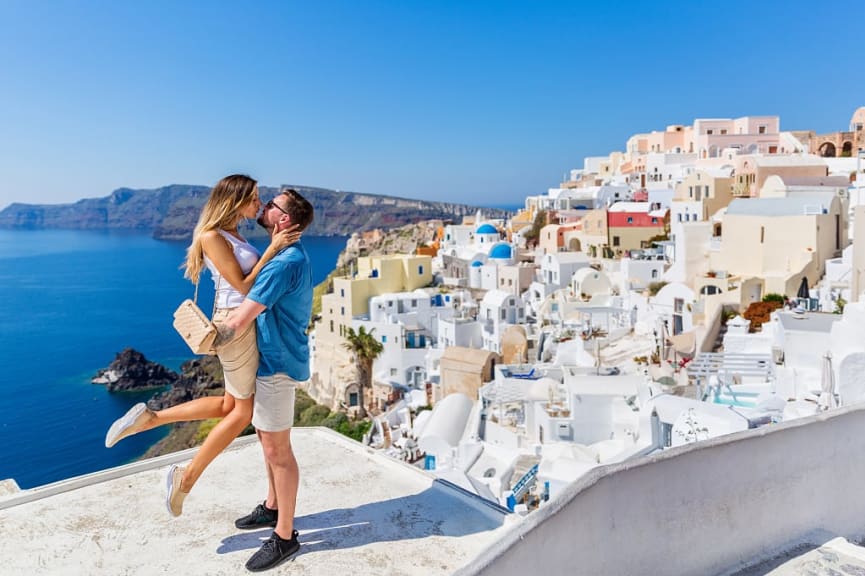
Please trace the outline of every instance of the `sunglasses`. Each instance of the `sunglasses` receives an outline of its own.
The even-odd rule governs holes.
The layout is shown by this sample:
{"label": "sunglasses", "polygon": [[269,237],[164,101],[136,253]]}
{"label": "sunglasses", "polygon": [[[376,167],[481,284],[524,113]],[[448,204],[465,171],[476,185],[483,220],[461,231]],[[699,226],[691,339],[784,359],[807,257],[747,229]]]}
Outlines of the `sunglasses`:
{"label": "sunglasses", "polygon": [[291,215],[286,210],[277,205],[273,199],[271,199],[265,204],[265,208],[268,209],[275,207],[283,213],[287,215]]}

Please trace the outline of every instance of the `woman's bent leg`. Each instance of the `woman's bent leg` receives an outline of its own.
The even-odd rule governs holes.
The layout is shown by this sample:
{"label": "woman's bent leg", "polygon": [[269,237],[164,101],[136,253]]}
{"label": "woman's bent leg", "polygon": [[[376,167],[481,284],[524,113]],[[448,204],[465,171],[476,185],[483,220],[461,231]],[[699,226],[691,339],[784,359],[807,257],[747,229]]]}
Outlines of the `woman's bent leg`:
{"label": "woman's bent leg", "polygon": [[232,411],[235,405],[235,399],[227,393],[222,396],[202,397],[159,411],[154,412],[154,416],[141,431],[146,430],[166,424],[177,422],[183,422],[224,417]]}
{"label": "woman's bent leg", "polygon": [[210,462],[230,444],[251,421],[253,405],[253,397],[243,399],[234,399],[234,409],[227,415],[212,429],[194,457],[184,471],[180,488],[182,492],[188,493]]}

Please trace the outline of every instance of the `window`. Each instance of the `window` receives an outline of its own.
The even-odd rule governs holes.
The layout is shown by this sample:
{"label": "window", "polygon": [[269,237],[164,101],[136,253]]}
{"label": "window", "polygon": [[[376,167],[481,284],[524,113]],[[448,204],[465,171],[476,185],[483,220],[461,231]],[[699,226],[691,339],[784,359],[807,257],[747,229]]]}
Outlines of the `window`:
{"label": "window", "polygon": [[726,135],[727,133],[727,129],[721,129],[720,132],[721,135]]}
{"label": "window", "polygon": [[693,186],[689,186],[689,197],[692,198],[693,198],[694,194],[693,188],[694,188]]}
{"label": "window", "polygon": [[613,236],[613,246],[620,246],[620,237],[618,236]]}
{"label": "window", "polygon": [[633,223],[633,217],[627,217],[627,223],[629,224]]}
{"label": "window", "polygon": [[512,279],[508,279],[508,286],[513,286],[513,281]]}
{"label": "window", "polygon": [[712,135],[714,131],[712,130],[714,129],[707,129],[706,134],[708,135]]}
{"label": "window", "polygon": [[760,231],[760,242],[761,244],[764,243],[765,235],[765,228],[761,226]]}
{"label": "window", "polygon": [[760,125],[758,128],[758,133],[761,134],[766,134],[767,128],[767,126],[765,125]]}
{"label": "window", "polygon": [[416,306],[417,308],[417,299],[412,299],[411,302],[411,307],[415,308]]}
{"label": "window", "polygon": [[345,306],[341,307],[341,315],[344,316],[345,316],[345,307],[343,307]]}
{"label": "window", "polygon": [[350,393],[349,394],[349,406],[357,406],[358,404],[358,393],[356,392],[352,392]]}
{"label": "window", "polygon": [[683,218],[683,216],[680,212],[677,216],[678,216],[678,221],[681,222],[682,222]]}
{"label": "window", "polygon": [[503,309],[500,312],[500,316],[501,320],[505,320],[506,318],[506,311],[507,310]]}
{"label": "window", "polygon": [[395,368],[391,368],[390,371],[390,376],[396,376],[397,374],[397,369]]}
{"label": "window", "polygon": [[340,297],[345,297],[345,292],[344,288],[341,288],[340,291]]}
{"label": "window", "polygon": [[418,268],[418,275],[423,275],[424,273],[424,269],[423,265],[419,265]]}
{"label": "window", "polygon": [[651,272],[651,278],[653,279],[657,279],[658,277],[658,271],[657,269],[653,269]]}
{"label": "window", "polygon": [[652,224],[656,224],[658,223],[658,219],[655,217],[653,217],[652,220]]}
{"label": "window", "polygon": [[334,321],[332,320],[330,320],[330,332],[333,333],[334,331]]}

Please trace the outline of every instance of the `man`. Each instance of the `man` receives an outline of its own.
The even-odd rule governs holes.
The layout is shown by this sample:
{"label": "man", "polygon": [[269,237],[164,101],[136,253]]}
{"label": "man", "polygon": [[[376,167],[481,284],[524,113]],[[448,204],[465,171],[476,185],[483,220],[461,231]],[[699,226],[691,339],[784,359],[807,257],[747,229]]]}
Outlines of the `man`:
{"label": "man", "polygon": [[[273,525],[273,534],[248,561],[245,566],[251,571],[263,571],[276,566],[296,553],[300,546],[293,525],[300,472],[290,443],[290,429],[293,424],[296,382],[309,379],[309,349],[306,331],[311,315],[313,287],[310,261],[303,245],[299,242],[281,251],[262,269],[246,299],[221,323],[217,324],[218,335],[216,344],[229,341],[255,319],[260,362],[257,375],[252,423],[255,427],[263,449],[268,478],[268,498],[250,514],[237,520],[235,524],[239,529],[250,529]],[[266,204],[257,222],[272,233],[293,224],[303,230],[313,221],[313,206],[295,190],[287,189]]]}

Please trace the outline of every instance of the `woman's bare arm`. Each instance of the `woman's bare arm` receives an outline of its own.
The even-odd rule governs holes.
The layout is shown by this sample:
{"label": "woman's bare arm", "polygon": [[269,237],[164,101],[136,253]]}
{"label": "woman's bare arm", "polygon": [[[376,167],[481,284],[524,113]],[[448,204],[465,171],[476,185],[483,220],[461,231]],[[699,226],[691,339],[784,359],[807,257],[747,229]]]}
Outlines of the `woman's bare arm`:
{"label": "woman's bare arm", "polygon": [[248,293],[252,286],[257,275],[267,262],[273,258],[280,250],[296,242],[302,234],[296,231],[297,225],[292,225],[274,234],[269,245],[258,261],[248,274],[243,273],[228,241],[216,230],[208,231],[202,235],[202,247],[205,254],[215,266],[222,277],[233,287],[244,295]]}

